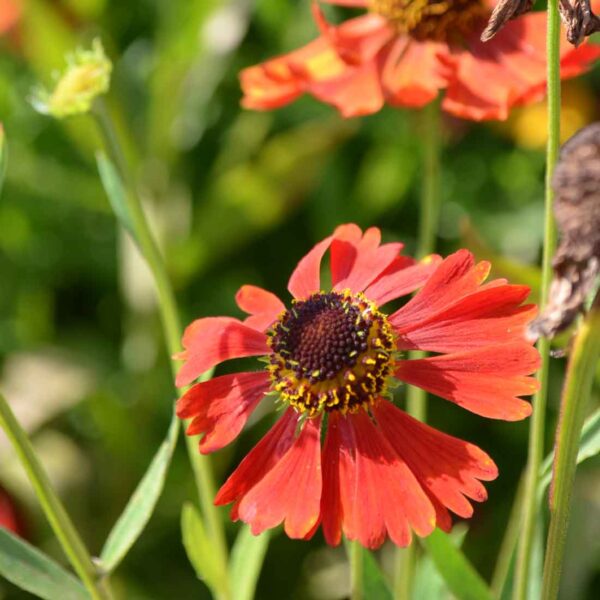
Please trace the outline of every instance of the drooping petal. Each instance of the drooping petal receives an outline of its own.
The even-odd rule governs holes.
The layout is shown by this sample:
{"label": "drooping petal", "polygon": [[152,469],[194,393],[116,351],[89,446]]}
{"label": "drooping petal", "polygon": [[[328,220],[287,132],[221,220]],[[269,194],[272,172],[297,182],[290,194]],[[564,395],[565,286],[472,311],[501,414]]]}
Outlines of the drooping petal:
{"label": "drooping petal", "polygon": [[283,302],[273,293],[256,286],[250,285],[244,285],[238,291],[236,295],[236,302],[240,309],[251,315],[244,320],[244,324],[260,331],[266,330],[277,318],[280,313],[286,309]]}
{"label": "drooping petal", "polygon": [[[510,22],[489,42],[482,43],[476,35],[469,39],[467,48],[455,54],[450,60],[454,68],[454,75],[449,84],[442,108],[457,116],[474,120],[497,119],[506,119],[512,107],[541,99],[545,93],[546,71],[545,53],[546,33],[546,16],[542,13],[532,13]],[[586,47],[575,49],[562,40],[561,45],[561,79],[578,75],[588,69],[591,62],[600,55],[600,48]]]}
{"label": "drooping petal", "polygon": [[[465,518],[472,515],[473,509],[468,499],[483,501],[488,497],[480,480],[487,481],[495,479],[498,474],[497,467],[487,454],[474,445],[443,433],[411,417],[387,401],[381,401],[373,409],[378,423],[392,447],[406,462],[419,481],[438,501],[442,506]],[[442,524],[447,524],[446,518],[442,516]]]}
{"label": "drooping petal", "polygon": [[210,317],[195,320],[187,327],[183,336],[182,343],[185,350],[176,357],[185,361],[176,378],[176,386],[181,387],[188,384],[212,367],[228,359],[239,358],[248,356],[265,355],[270,353],[265,334],[245,325],[236,319],[228,317]]}
{"label": "drooping petal", "polygon": [[448,84],[448,78],[451,71],[441,58],[449,55],[448,45],[442,43],[429,41],[421,42],[400,35],[397,40],[387,48],[387,55],[381,59],[383,64],[381,74],[385,98],[391,105],[407,107],[422,107],[436,98],[441,90],[445,89]]}
{"label": "drooping petal", "polygon": [[379,306],[413,292],[424,284],[436,269],[442,259],[437,255],[430,255],[418,263],[409,257],[399,256],[365,289],[364,295]]}
{"label": "drooping petal", "polygon": [[217,493],[214,503],[218,506],[236,502],[232,510],[232,518],[237,521],[237,505],[247,492],[267,474],[288,450],[294,442],[298,416],[293,409],[288,409],[277,422],[252,450],[248,454],[226,481]]}
{"label": "drooping petal", "polygon": [[334,546],[340,544],[343,523],[346,531],[353,532],[353,514],[352,499],[343,496],[344,492],[355,489],[354,438],[351,431],[349,439],[345,439],[342,435],[339,422],[341,418],[338,412],[331,412],[328,418],[327,431],[322,455],[323,487],[321,502],[321,519],[324,538],[329,545]]}
{"label": "drooping petal", "polygon": [[330,236],[315,245],[311,251],[301,259],[291,276],[288,283],[288,289],[293,296],[297,299],[303,299],[320,290],[320,271],[321,261],[323,256],[331,244],[332,237]]}
{"label": "drooping petal", "polygon": [[539,366],[540,360],[538,351],[527,343],[518,343],[498,344],[470,351],[413,360],[403,360],[396,363],[395,375],[398,379],[449,400],[476,414],[486,417],[511,421],[523,419],[531,413],[531,405],[517,397],[534,393],[540,387],[535,379],[526,376],[536,371]]}
{"label": "drooping petal", "polygon": [[188,435],[205,434],[200,443],[200,451],[205,454],[213,452],[227,445],[237,437],[246,423],[248,418],[270,387],[269,372],[264,371],[255,373],[240,373],[217,377],[205,382],[195,383],[178,401],[176,407],[179,418],[194,418],[187,431]]}
{"label": "drooping petal", "polygon": [[320,433],[321,417],[306,420],[294,443],[273,467],[239,502],[238,511],[239,518],[250,525],[253,534],[256,535],[283,522],[286,534],[292,539],[303,539],[313,528],[319,518],[322,483],[320,453]]}
{"label": "drooping petal", "polygon": [[[387,533],[396,545],[407,546],[411,539],[411,529],[421,536],[429,535],[435,526],[435,510],[430,500],[404,461],[397,454],[386,440],[381,431],[363,410],[340,420],[340,430],[349,429],[353,433],[345,432],[346,440],[354,437],[355,449],[355,473],[351,482],[353,487],[345,490],[341,493],[344,518],[343,529],[348,539],[358,539],[363,546],[374,549],[380,546],[385,539]],[[345,511],[345,503],[355,507],[350,511]]]}
{"label": "drooping petal", "polygon": [[417,349],[443,353],[469,350],[497,343],[506,343],[514,341],[524,341],[526,327],[533,319],[537,311],[535,305],[521,305],[530,292],[528,286],[506,285],[495,285],[478,291],[463,297],[449,307],[421,321],[416,321],[410,324],[405,321],[402,327],[395,329],[398,336],[397,347],[402,350]]}
{"label": "drooping petal", "polygon": [[394,243],[380,245],[381,234],[379,229],[374,227],[367,230],[357,238],[356,233],[361,231],[354,225],[347,225],[336,228],[331,245],[331,270],[333,287],[338,290],[349,289],[354,293],[362,291],[395,260],[404,244]]}
{"label": "drooping petal", "polygon": [[423,287],[407,304],[390,316],[389,321],[396,329],[401,330],[409,324],[418,323],[455,302],[462,297],[475,291],[488,275],[490,267],[489,263],[483,261],[475,265],[473,255],[466,250],[460,250],[442,261]]}

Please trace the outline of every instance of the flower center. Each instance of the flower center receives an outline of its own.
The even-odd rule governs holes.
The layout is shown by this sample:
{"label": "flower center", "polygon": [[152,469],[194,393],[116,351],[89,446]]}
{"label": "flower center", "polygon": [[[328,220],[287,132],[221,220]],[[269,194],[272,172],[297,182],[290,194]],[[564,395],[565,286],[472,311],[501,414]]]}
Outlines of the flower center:
{"label": "flower center", "polygon": [[467,35],[472,33],[481,22],[490,14],[483,0],[371,0],[371,11],[387,19],[396,28],[399,33],[405,33],[420,41],[427,40],[450,42],[458,42]]}
{"label": "flower center", "polygon": [[293,302],[292,308],[283,313],[269,333],[269,343],[271,347],[270,369],[273,388],[278,391],[282,400],[309,416],[314,416],[323,411],[355,412],[361,407],[366,407],[385,392],[386,378],[391,372],[393,359],[394,341],[391,327],[376,305],[362,295],[345,292],[316,293],[305,300]]}

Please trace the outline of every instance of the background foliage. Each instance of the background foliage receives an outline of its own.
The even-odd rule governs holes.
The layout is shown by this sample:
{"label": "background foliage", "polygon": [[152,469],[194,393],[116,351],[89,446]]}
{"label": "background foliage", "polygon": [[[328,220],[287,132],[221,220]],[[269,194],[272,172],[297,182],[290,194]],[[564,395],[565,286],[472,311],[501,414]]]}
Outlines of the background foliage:
{"label": "background foliage", "polygon": [[[310,40],[316,33],[307,2],[282,0],[22,0],[20,20],[0,38],[0,114],[9,144],[9,164],[0,206],[0,386],[28,431],[88,545],[96,554],[166,433],[174,398],[150,280],[131,243],[117,227],[97,174],[94,152],[101,144],[91,119],[79,117],[60,123],[37,114],[27,101],[33,87],[63,65],[64,54],[100,35],[115,66],[110,102],[162,240],[186,323],[198,315],[239,314],[232,297],[242,283],[255,283],[285,296],[287,277],[300,257],[339,223],[349,221],[382,227],[385,238],[405,240],[408,252],[414,249],[420,172],[419,119],[415,113],[389,109],[360,120],[342,121],[333,110],[307,98],[271,114],[239,110],[238,70]],[[480,258],[493,258],[497,274],[532,286],[535,299],[542,228],[544,109],[541,105],[517,111],[507,123],[480,125],[444,118],[443,208],[438,241],[443,254],[465,245]],[[113,578],[116,594],[130,599],[210,597],[189,563],[180,538],[180,507],[195,494],[184,446],[179,443],[162,498],[150,524]],[[476,443],[494,456],[502,476],[488,486],[490,499],[477,509],[462,546],[483,576],[490,577],[526,455],[527,423],[489,422],[438,399],[430,400],[429,421],[443,430]],[[272,538],[258,587],[257,598],[342,598],[347,592],[347,564],[343,549],[326,549],[319,534],[309,543],[292,542],[276,533]],[[565,598],[591,598],[600,585],[600,472],[597,458],[584,464],[579,475],[563,584]],[[62,562],[62,556],[4,437],[0,437],[0,481],[20,508],[29,540]],[[598,117],[598,72],[565,86],[563,132],[567,134]],[[260,414],[235,446],[220,453],[215,462],[220,482],[267,428],[272,416]],[[553,360],[548,436],[553,432],[564,361]],[[2,580],[0,596],[9,599],[30,597]],[[420,585],[436,585],[423,562]],[[391,568],[391,547],[379,552],[384,566]],[[439,581],[433,597],[447,597]],[[0,18],[10,3],[1,0]],[[239,526],[229,525],[232,538]]]}

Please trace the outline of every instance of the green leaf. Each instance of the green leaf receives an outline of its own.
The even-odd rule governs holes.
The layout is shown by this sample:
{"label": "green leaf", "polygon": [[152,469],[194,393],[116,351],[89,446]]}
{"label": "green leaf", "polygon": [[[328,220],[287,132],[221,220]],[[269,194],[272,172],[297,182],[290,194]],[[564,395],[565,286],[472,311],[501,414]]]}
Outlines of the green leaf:
{"label": "green leaf", "polygon": [[88,600],[89,596],[78,580],[66,571],[58,564],[41,552],[23,540],[17,537],[7,530],[0,528],[0,574],[12,583],[24,590],[46,600]]}
{"label": "green leaf", "polygon": [[[393,600],[393,594],[383,573],[377,561],[372,553],[364,547],[360,551],[362,558],[362,597],[366,599],[389,600]],[[350,557],[352,553],[351,546],[352,542],[344,539],[347,555]]]}
{"label": "green leaf", "polygon": [[[600,453],[600,409],[597,409],[587,420],[584,424],[581,433],[577,458],[577,464],[578,464]],[[552,473],[552,466],[554,458],[554,450],[545,459],[542,466],[541,476],[540,495],[543,495],[546,488],[551,483]]]}
{"label": "green leaf", "polygon": [[193,504],[187,503],[183,506],[181,518],[182,540],[188,557],[198,577],[204,581],[213,591],[217,591],[222,587],[225,580],[225,574],[221,572],[216,554],[213,549],[211,541],[205,529],[201,518]]}
{"label": "green leaf", "polygon": [[248,527],[244,526],[238,534],[232,549],[230,565],[229,580],[232,597],[238,600],[253,600],[256,587],[268,546],[270,537],[270,533],[266,530],[262,535],[254,536]]}
{"label": "green leaf", "polygon": [[104,546],[100,558],[102,568],[109,573],[115,569],[136,541],[149,521],[163,489],[167,473],[177,440],[179,429],[179,421],[176,415],[174,414],[165,439],[160,446],[149,467],[130,499],[125,509],[110,533]]}
{"label": "green leaf", "polygon": [[429,536],[420,541],[426,549],[451,592],[460,600],[492,600],[492,595],[486,583],[463,554],[452,542],[449,536],[437,529]]}
{"label": "green leaf", "polygon": [[130,215],[127,207],[126,192],[121,178],[116,168],[110,159],[100,150],[96,155],[97,164],[100,178],[112,208],[120,223],[132,236],[135,241],[135,237]]}

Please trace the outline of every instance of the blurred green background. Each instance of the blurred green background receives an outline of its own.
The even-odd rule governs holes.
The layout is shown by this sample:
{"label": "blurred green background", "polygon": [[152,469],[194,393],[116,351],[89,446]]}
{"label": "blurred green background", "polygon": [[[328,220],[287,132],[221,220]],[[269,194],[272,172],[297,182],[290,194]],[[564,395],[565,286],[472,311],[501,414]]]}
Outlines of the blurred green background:
{"label": "blurred green background", "polygon": [[[0,204],[0,387],[24,424],[92,552],[97,552],[165,434],[174,398],[151,282],[132,244],[117,226],[97,175],[94,153],[101,143],[91,120],[83,115],[61,123],[35,113],[27,99],[36,83],[52,84],[52,71],[62,68],[65,53],[99,35],[115,67],[109,101],[139,180],[139,187],[161,238],[186,323],[201,315],[240,314],[232,298],[244,282],[264,286],[284,296],[288,274],[310,246],[343,222],[381,226],[385,238],[403,240],[411,253],[417,228],[421,154],[419,113],[389,109],[363,120],[343,121],[333,110],[307,98],[273,113],[251,113],[239,108],[238,70],[309,41],[316,34],[308,0],[0,0],[0,117],[8,138],[9,163]],[[536,295],[542,229],[545,111],[543,104],[516,111],[507,123],[478,125],[445,117],[439,249],[443,254],[465,245],[479,257],[494,259],[495,273],[532,286]],[[209,598],[207,589],[197,580],[180,542],[181,504],[196,494],[181,439],[164,492],[149,526],[113,578],[117,596],[130,599]],[[429,421],[442,430],[482,445],[500,466],[501,478],[487,486],[491,498],[476,509],[463,548],[483,575],[490,577],[525,458],[528,423],[490,422],[433,397],[429,409]],[[258,587],[257,598],[344,598],[348,591],[344,549],[326,549],[320,533],[310,542],[291,542],[279,533],[273,537]],[[592,599],[600,588],[600,472],[598,460],[587,462],[579,472],[562,597]],[[0,484],[10,492],[21,513],[29,540],[63,562],[62,554],[4,437],[0,435]],[[567,135],[598,117],[600,78],[596,72],[564,87],[563,134]],[[220,483],[268,427],[273,416],[260,415],[233,446],[215,456]],[[553,360],[547,447],[551,444],[565,360]],[[0,580],[0,598],[15,599],[30,597]],[[387,545],[378,553],[385,568],[392,568],[393,549]],[[227,528],[232,537],[239,527],[231,523]]]}

